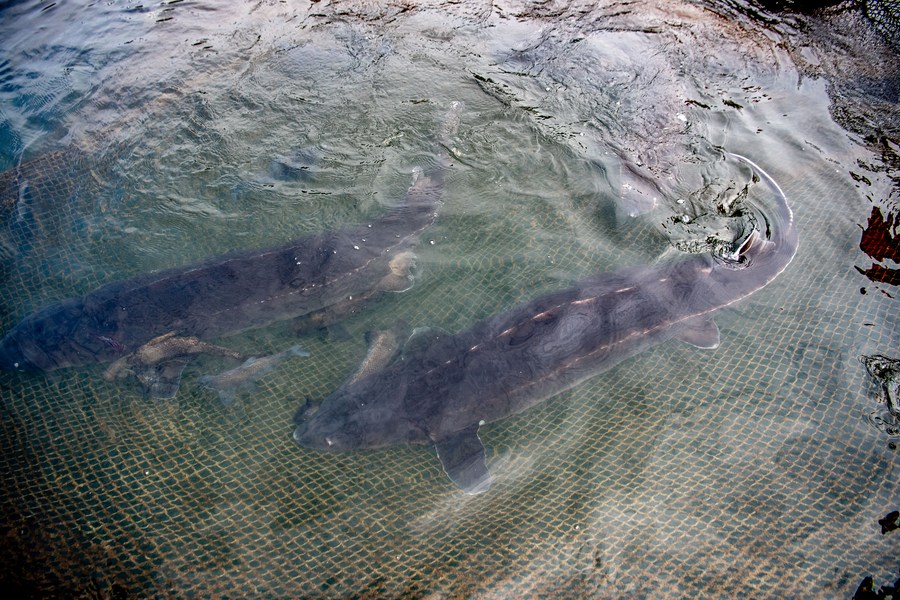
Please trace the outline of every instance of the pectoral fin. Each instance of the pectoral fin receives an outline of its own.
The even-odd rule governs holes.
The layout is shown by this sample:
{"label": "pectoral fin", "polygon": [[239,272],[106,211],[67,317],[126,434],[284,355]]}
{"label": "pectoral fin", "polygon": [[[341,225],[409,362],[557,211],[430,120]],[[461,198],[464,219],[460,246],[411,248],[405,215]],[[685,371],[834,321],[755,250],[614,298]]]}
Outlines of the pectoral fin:
{"label": "pectoral fin", "polygon": [[716,324],[711,318],[703,319],[698,318],[690,320],[684,324],[683,328],[677,336],[677,339],[702,349],[714,349],[718,347],[720,343],[720,336],[718,328]]}
{"label": "pectoral fin", "polygon": [[390,272],[385,276],[382,279],[376,287],[377,290],[395,292],[402,292],[411,288],[414,282],[414,271],[416,263],[416,256],[411,252],[403,252],[393,257],[389,263]]}
{"label": "pectoral fin", "polygon": [[367,332],[365,337],[369,347],[368,352],[355,373],[344,383],[342,387],[351,385],[366,377],[381,371],[399,355],[401,347],[401,339],[405,339],[407,328],[405,322],[401,321],[390,329],[378,331],[374,330]]}
{"label": "pectoral fin", "polygon": [[491,477],[486,466],[485,449],[477,434],[478,426],[473,426],[435,444],[436,450],[444,471],[448,477],[468,494],[478,494],[486,491],[491,486]]}

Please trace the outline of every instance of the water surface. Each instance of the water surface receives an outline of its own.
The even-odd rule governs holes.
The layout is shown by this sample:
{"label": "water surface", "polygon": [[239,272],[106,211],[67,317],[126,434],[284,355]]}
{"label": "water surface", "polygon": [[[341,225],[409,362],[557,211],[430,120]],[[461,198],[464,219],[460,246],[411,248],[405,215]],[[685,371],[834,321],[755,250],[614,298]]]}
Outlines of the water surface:
{"label": "water surface", "polygon": [[[318,597],[507,597],[520,594],[595,597],[851,597],[865,575],[886,586],[897,576],[898,534],[882,534],[877,521],[899,506],[896,441],[867,418],[882,405],[858,356],[898,353],[897,286],[864,276],[874,258],[858,248],[872,210],[897,215],[895,49],[860,9],[793,16],[729,3],[425,3],[413,5],[352,2],[116,5],[22,2],[0,11],[0,166],[4,170],[0,240],[0,332],[49,302],[86,293],[103,283],[375,218],[401,201],[415,171],[437,160],[437,126],[453,100],[465,102],[439,218],[420,243],[415,286],[343,321],[340,333],[296,335],[287,322],[221,341],[244,353],[276,352],[300,343],[312,356],[285,362],[229,409],[196,380],[229,365],[204,358],[190,364],[177,398],[159,403],[143,398],[136,385],[103,382],[101,366],[34,376],[1,374],[4,583],[35,594],[80,595]],[[405,447],[337,456],[296,447],[290,416],[306,398],[323,398],[354,372],[365,352],[364,333],[399,321],[460,332],[476,321],[599,272],[670,259],[680,250],[703,251],[711,234],[726,235],[733,223],[716,215],[741,180],[722,158],[724,151],[747,155],[781,184],[799,221],[801,250],[775,283],[717,317],[723,344],[713,352],[669,342],[516,417],[481,430],[495,484],[487,495],[466,497],[445,477],[429,447]]]}

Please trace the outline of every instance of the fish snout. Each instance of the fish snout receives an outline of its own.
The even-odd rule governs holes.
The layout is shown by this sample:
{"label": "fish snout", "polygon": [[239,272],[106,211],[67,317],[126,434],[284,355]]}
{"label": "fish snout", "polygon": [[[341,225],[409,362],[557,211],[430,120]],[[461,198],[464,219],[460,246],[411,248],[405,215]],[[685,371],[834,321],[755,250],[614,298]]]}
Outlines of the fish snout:
{"label": "fish snout", "polygon": [[301,446],[308,448],[323,450],[341,450],[345,449],[345,445],[341,443],[339,435],[331,435],[318,431],[317,427],[310,423],[303,423],[296,427],[292,436],[295,442]]}
{"label": "fish snout", "polygon": [[300,446],[322,450],[345,451],[360,447],[357,442],[360,438],[357,425],[353,419],[349,419],[339,411],[327,410],[320,410],[320,403],[313,404],[307,399],[307,403],[298,410],[294,418],[296,426],[292,437]]}
{"label": "fish snout", "polygon": [[296,412],[293,421],[296,426],[292,438],[301,446],[312,448],[326,449],[331,446],[326,439],[326,436],[319,431],[319,424],[315,421],[314,416],[318,413],[319,405],[307,397],[304,403]]}
{"label": "fish snout", "polygon": [[27,372],[31,373],[40,372],[41,368],[29,360],[14,339],[8,337],[0,340],[0,370],[12,372]]}
{"label": "fish snout", "polygon": [[295,442],[301,446],[314,448],[320,446],[315,442],[317,438],[311,434],[306,424],[301,424],[296,427],[292,436]]}

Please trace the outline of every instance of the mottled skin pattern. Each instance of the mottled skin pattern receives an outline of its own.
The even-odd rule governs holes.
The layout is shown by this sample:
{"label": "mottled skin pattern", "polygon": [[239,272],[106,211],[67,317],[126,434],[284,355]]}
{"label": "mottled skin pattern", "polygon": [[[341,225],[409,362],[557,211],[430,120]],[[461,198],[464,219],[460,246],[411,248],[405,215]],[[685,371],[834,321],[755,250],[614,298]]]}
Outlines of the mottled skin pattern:
{"label": "mottled skin pattern", "polygon": [[200,354],[226,357],[241,360],[245,357],[240,353],[229,349],[204,342],[195,337],[176,337],[172,331],[150,341],[139,348],[133,353],[119,359],[110,364],[103,376],[107,381],[112,381],[121,375],[136,367],[151,367],[170,360]]}
{"label": "mottled skin pattern", "polygon": [[484,465],[484,450],[477,437],[478,426],[518,413],[650,347],[676,337],[705,349],[718,346],[718,331],[710,315],[758,290],[782,272],[794,256],[799,241],[785,196],[774,181],[746,159],[735,157],[751,165],[767,181],[775,196],[774,213],[769,215],[768,232],[754,230],[733,256],[695,255],[675,264],[627,269],[590,278],[569,289],[543,296],[508,312],[485,319],[461,334],[428,334],[433,338],[377,373],[347,384],[323,400],[317,410],[300,409],[296,416],[295,441],[304,446],[333,450],[383,447],[403,443],[435,444],[447,475],[470,494],[486,490],[491,481]]}

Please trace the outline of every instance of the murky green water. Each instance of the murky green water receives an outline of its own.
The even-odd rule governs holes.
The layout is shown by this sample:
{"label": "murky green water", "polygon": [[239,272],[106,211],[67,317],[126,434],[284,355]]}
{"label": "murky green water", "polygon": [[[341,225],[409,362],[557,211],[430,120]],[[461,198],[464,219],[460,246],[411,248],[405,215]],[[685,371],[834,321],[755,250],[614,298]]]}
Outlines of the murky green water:
{"label": "murky green water", "polygon": [[[223,7],[179,1],[151,6],[19,4],[1,12],[3,48],[0,130],[4,179],[0,331],[46,303],[86,293],[100,284],[234,250],[275,245],[299,236],[375,218],[402,200],[416,170],[435,164],[438,126],[452,101],[465,102],[439,217],[420,242],[415,286],[343,321],[341,331],[297,338],[288,322],[219,341],[247,353],[273,352],[300,343],[312,356],[286,362],[229,411],[196,380],[227,365],[205,357],[190,364],[176,399],[146,400],[133,382],[105,383],[102,366],[31,376],[1,374],[3,582],[36,595],[274,597],[850,597],[866,575],[885,586],[897,577],[898,532],[882,534],[877,521],[899,506],[895,442],[866,419],[879,405],[858,355],[898,353],[897,287],[859,274],[872,263],[857,247],[873,205],[896,215],[896,95],[863,93],[892,78],[890,49],[857,13],[750,18],[741,4],[502,4],[260,3]],[[444,476],[431,448],[405,447],[343,455],[317,453],[293,444],[291,416],[305,398],[322,399],[352,373],[365,352],[364,333],[399,321],[460,331],[477,321],[592,274],[672,258],[672,241],[705,240],[709,213],[731,192],[722,150],[749,156],[780,182],[799,221],[801,248],[790,267],[770,286],[717,316],[723,345],[709,352],[670,341],[522,415],[481,429],[495,486],[485,495],[466,497]],[[819,29],[858,43],[867,59],[856,84],[835,74],[847,54]]]}

